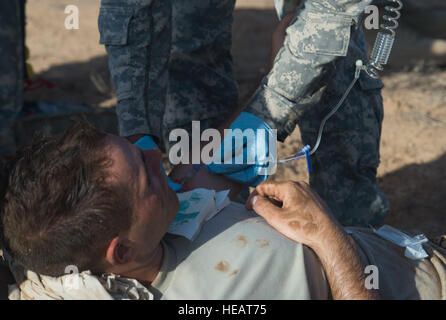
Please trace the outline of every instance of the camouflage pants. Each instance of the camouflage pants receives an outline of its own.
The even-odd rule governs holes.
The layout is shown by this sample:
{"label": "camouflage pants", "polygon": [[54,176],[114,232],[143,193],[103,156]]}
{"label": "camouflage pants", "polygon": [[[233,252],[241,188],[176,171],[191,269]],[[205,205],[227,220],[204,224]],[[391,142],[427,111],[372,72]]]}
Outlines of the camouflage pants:
{"label": "camouflage pants", "polygon": [[167,103],[164,118],[164,128],[163,132],[165,144],[168,145],[168,133],[175,128],[183,128],[191,132],[191,120],[200,120],[201,130],[212,127],[216,128],[226,119],[238,102],[238,90],[233,71],[231,53],[233,12],[236,0],[172,0],[172,45],[169,69],[169,81]]}
{"label": "camouflage pants", "polygon": [[11,126],[14,120],[21,109],[23,101],[24,60],[24,5],[25,1],[1,1],[0,4],[0,155],[6,155],[14,152],[15,148],[15,139]]}
{"label": "camouflage pants", "polygon": [[[310,178],[310,186],[325,200],[337,219],[345,226],[376,226],[382,223],[389,211],[389,205],[388,200],[376,184],[377,169],[380,161],[379,150],[383,117],[383,102],[380,92],[380,87],[363,73],[360,80],[355,86],[342,106],[326,124],[322,137],[322,141],[318,149],[312,157],[313,172]],[[305,113],[298,123],[304,144],[315,145],[317,135],[321,120],[341,97],[328,92],[319,106]],[[338,85],[338,81],[332,81],[328,87]],[[353,70],[347,71],[350,75]]]}

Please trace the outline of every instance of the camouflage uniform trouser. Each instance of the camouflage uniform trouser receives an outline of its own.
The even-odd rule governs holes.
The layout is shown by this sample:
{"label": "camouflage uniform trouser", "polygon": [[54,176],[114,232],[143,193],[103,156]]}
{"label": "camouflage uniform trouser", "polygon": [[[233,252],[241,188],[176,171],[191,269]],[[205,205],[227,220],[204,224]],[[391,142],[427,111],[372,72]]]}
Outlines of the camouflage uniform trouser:
{"label": "camouflage uniform trouser", "polygon": [[[360,78],[341,107],[327,122],[324,129],[320,146],[312,157],[313,172],[310,178],[310,185],[327,203],[338,220],[345,226],[377,226],[383,221],[389,211],[389,205],[388,200],[376,184],[377,169],[380,161],[380,155],[379,151],[383,116],[383,102],[380,90],[382,86],[381,82],[370,78],[363,72]],[[305,112],[298,122],[304,144],[315,145],[319,127],[322,120],[341,98],[341,94],[352,80],[354,72],[354,66],[345,62],[328,83],[327,90],[320,103],[313,108]],[[355,35],[357,43],[361,43],[365,46],[362,33]],[[349,49],[350,60],[354,61],[359,58]]]}
{"label": "camouflage uniform trouser", "polygon": [[24,60],[24,5],[25,1],[1,1],[0,4],[0,155],[12,154],[15,150],[15,139],[11,126],[21,109],[23,101]]}
{"label": "camouflage uniform trouser", "polygon": [[[389,211],[389,203],[385,196],[376,184],[377,169],[379,164],[379,151],[381,128],[383,117],[382,99],[378,89],[365,90],[359,89],[351,92],[349,97],[335,116],[329,120],[322,137],[322,142],[318,150],[312,157],[313,172],[310,178],[310,185],[327,203],[338,220],[345,226],[376,226],[382,223]],[[301,135],[304,143],[313,146],[316,140],[319,116],[309,120],[304,117],[300,122]]]}
{"label": "camouflage uniform trouser", "polygon": [[233,71],[231,53],[233,12],[236,0],[172,0],[172,45],[169,69],[169,82],[167,100],[167,105],[164,117],[164,141],[168,145],[168,133],[175,128],[183,128],[191,132],[191,120],[200,120],[200,129],[216,128],[229,116],[238,103],[238,90]]}

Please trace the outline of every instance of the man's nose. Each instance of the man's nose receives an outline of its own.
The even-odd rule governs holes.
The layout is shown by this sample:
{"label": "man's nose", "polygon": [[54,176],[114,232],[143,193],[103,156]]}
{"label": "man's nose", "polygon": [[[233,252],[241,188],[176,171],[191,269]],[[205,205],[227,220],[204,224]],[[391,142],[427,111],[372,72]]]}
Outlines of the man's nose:
{"label": "man's nose", "polygon": [[162,165],[161,161],[161,157],[162,155],[160,150],[156,149],[152,149],[144,151],[143,152],[143,153],[145,157],[146,165],[151,174],[155,176],[159,176],[161,173],[161,165]]}

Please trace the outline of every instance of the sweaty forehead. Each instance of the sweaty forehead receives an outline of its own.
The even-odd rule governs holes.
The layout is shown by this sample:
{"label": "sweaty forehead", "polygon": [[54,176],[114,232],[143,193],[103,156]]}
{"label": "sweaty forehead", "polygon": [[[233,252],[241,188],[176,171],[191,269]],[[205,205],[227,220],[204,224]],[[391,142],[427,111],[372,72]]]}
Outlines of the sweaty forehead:
{"label": "sweaty forehead", "polygon": [[112,161],[112,165],[109,169],[112,177],[114,177],[120,180],[125,179],[128,181],[129,179],[133,180],[136,176],[138,170],[138,166],[139,154],[137,148],[133,146],[124,138],[113,135],[108,135],[107,140],[107,151]]}

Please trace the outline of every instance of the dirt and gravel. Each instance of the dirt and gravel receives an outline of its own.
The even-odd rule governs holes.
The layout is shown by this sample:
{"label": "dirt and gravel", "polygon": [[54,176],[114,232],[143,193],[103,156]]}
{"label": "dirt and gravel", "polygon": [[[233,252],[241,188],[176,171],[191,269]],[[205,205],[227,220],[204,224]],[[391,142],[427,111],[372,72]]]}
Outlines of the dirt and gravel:
{"label": "dirt and gravel", "polygon": [[[422,232],[428,235],[446,234],[446,41],[432,39],[427,35],[418,33],[403,26],[393,56],[383,78],[385,85],[383,91],[385,115],[381,146],[381,164],[379,168],[379,184],[391,201],[391,213],[386,223],[414,232]],[[97,106],[112,106],[116,104],[107,64],[105,49],[98,44],[97,16],[99,11],[99,0],[28,0],[27,11],[27,44],[31,52],[30,61],[37,76],[56,83],[56,87],[52,89],[43,89],[27,94],[26,100],[66,101]],[[271,32],[277,21],[271,0],[238,0],[235,13],[233,54],[236,72],[240,87],[242,101],[246,99],[265,71],[269,58],[269,41]],[[274,178],[278,180],[291,179],[307,179],[304,163],[296,164],[282,166]],[[65,17],[64,8],[71,3],[80,8],[80,30],[65,30],[64,25]],[[280,148],[281,156],[293,155],[302,144],[297,130]],[[373,32],[367,38],[374,39]]]}

